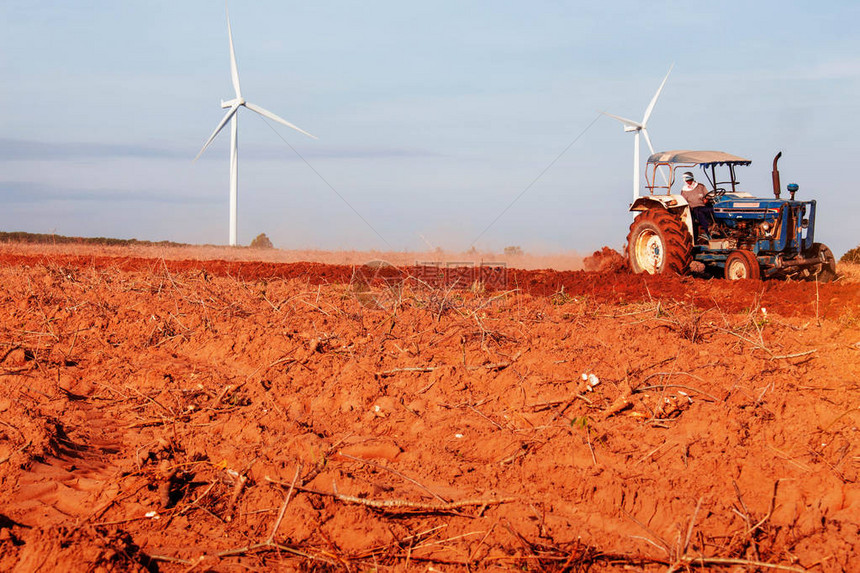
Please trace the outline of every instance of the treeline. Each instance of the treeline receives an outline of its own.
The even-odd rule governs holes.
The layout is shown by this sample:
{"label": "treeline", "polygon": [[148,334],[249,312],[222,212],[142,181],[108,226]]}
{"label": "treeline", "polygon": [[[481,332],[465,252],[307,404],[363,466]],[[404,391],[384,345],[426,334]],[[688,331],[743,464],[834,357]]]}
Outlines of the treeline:
{"label": "treeline", "polygon": [[840,262],[853,263],[860,263],[860,245],[848,251],[841,257]]}
{"label": "treeline", "polygon": [[45,234],[21,232],[0,232],[0,242],[13,243],[48,244],[81,244],[103,246],[158,246],[177,247],[188,246],[187,244],[168,241],[159,241],[157,242],[133,239],[120,239],[100,237],[91,238],[87,237],[69,237],[53,234]]}

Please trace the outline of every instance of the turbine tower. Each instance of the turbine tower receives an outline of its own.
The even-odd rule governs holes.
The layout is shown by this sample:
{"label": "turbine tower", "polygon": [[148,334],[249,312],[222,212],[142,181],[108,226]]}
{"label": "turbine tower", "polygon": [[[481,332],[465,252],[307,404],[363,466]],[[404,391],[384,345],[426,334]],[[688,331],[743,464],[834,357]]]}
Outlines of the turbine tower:
{"label": "turbine tower", "polygon": [[195,158],[195,162],[199,158],[222,129],[231,120],[230,169],[230,177],[229,246],[237,246],[238,190],[238,111],[240,107],[244,107],[274,121],[282,124],[317,140],[317,138],[275,114],[263,108],[245,100],[242,95],[240,85],[228,10],[225,3],[227,18],[227,25],[230,53],[231,77],[235,95],[233,99],[227,101],[221,100],[221,107],[229,109]]}
{"label": "turbine tower", "polygon": [[[621,122],[624,126],[624,132],[635,132],[633,167],[633,202],[639,197],[639,191],[640,177],[639,173],[640,165],[640,132],[644,137],[646,142],[652,154],[654,150],[647,132],[647,123],[659,97],[674,66],[673,63],[652,99],[646,110],[642,121],[638,122],[605,112],[600,112],[605,115],[613,118]],[[665,175],[662,170],[660,172],[663,177],[664,181],[668,182]]]}

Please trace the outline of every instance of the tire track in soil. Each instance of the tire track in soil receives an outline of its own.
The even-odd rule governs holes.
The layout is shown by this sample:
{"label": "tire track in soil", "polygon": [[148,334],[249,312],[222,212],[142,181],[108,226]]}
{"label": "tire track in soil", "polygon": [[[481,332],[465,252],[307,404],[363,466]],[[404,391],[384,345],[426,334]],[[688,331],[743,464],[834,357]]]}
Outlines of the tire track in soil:
{"label": "tire track in soil", "polygon": [[19,523],[33,527],[45,527],[55,523],[65,522],[69,518],[84,518],[92,514],[95,509],[118,494],[118,484],[114,478],[120,469],[111,464],[110,456],[123,450],[123,436],[113,421],[85,402],[70,402],[63,419],[80,419],[82,423],[75,427],[56,424],[56,433],[50,439],[50,452],[35,456],[29,468],[12,492],[4,511]]}

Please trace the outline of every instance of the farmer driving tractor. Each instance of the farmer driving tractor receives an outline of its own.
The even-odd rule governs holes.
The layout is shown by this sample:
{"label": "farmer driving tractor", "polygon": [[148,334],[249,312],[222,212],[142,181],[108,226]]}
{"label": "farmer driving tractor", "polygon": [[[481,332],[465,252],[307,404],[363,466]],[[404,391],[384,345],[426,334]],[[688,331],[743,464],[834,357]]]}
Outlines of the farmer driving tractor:
{"label": "farmer driving tractor", "polygon": [[698,225],[698,242],[706,242],[710,237],[709,232],[709,227],[713,219],[713,209],[707,196],[708,193],[705,186],[701,183],[696,182],[693,173],[688,171],[683,174],[685,185],[682,187],[681,194],[688,203],[694,218]]}

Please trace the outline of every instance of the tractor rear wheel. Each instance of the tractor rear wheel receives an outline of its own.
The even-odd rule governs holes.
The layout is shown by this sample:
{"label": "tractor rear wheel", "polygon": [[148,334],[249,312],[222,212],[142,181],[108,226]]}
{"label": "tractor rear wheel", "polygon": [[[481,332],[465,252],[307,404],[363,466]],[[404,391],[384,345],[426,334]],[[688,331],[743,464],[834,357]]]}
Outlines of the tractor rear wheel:
{"label": "tractor rear wheel", "polygon": [[680,218],[662,208],[653,208],[639,214],[632,223],[627,238],[627,249],[628,263],[632,272],[653,274],[668,273],[684,274],[688,269],[692,256],[692,239],[686,227]]}
{"label": "tractor rear wheel", "polygon": [[761,272],[760,265],[754,253],[746,250],[737,250],[730,253],[725,263],[725,278],[729,280],[750,279],[757,280],[761,279]]}
{"label": "tractor rear wheel", "polygon": [[821,282],[831,282],[837,278],[836,265],[836,261],[832,252],[826,245],[819,243],[813,243],[811,257],[819,258],[822,261],[820,265],[812,274],[812,278]]}

